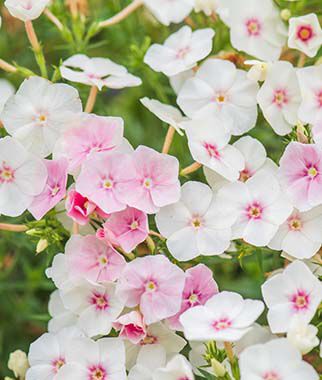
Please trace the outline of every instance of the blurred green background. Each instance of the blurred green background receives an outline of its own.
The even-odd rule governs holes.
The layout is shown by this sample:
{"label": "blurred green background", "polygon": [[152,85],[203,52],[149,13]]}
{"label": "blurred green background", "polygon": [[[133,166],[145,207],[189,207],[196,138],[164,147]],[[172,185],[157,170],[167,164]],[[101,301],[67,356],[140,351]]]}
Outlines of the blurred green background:
{"label": "blurred green background", "polygon": [[[116,91],[106,90],[99,95],[94,111],[100,115],[121,116],[125,121],[125,135],[134,147],[142,143],[160,151],[168,127],[162,123],[140,104],[139,99],[146,96],[174,105],[176,98],[166,77],[153,71],[143,63],[143,57],[150,43],[163,41],[170,34],[179,29],[182,25],[161,26],[145,9],[140,9],[124,21],[101,32],[92,38],[88,44],[84,44],[84,36],[93,21],[102,20],[115,14],[130,2],[126,0],[89,0],[88,14],[83,23],[79,20],[72,25],[70,14],[62,0],[54,0],[51,9],[70,30],[74,32],[74,42],[67,42],[55,27],[43,15],[33,23],[42,45],[51,77],[60,62],[78,51],[90,56],[107,57],[118,63],[125,65],[130,72],[141,77],[143,82],[143,86]],[[54,254],[63,248],[58,244],[51,245],[47,250],[36,256],[34,251],[38,240],[22,233],[0,232],[0,378],[9,374],[6,368],[9,353],[18,348],[27,350],[30,343],[45,331],[48,319],[47,306],[49,295],[54,288],[53,284],[46,278],[44,271],[51,261]],[[236,290],[249,297],[260,297],[260,286],[265,277],[265,273],[280,266],[281,262],[278,253],[256,249],[249,249],[243,253],[243,260],[210,258],[206,259],[221,289]],[[25,34],[23,23],[10,17],[0,0],[0,5],[3,24],[0,30],[0,58],[28,68],[37,73],[39,72]],[[220,20],[214,20],[203,15],[192,13],[191,17],[195,28],[213,27],[216,31],[212,55],[221,52],[233,52],[229,42],[229,31]],[[277,162],[282,153],[284,144],[283,138],[276,136],[260,114],[256,128],[249,133],[258,139],[265,145],[269,156]],[[276,1],[280,9],[289,8],[294,16],[312,12],[322,15],[321,0],[304,0],[302,1]],[[178,158],[182,167],[189,165],[192,161],[185,138],[176,135],[170,153]],[[22,76],[0,72],[0,76],[9,79],[17,88],[23,79]],[[26,214],[17,219],[10,219],[0,216],[0,222],[21,223],[32,220],[31,216]],[[79,90],[85,104],[90,87],[72,84]],[[189,178],[205,181],[201,169]],[[298,56],[293,50],[289,57],[296,60]],[[233,55],[232,57],[238,64],[241,58]],[[1,134],[6,134],[2,127]]]}

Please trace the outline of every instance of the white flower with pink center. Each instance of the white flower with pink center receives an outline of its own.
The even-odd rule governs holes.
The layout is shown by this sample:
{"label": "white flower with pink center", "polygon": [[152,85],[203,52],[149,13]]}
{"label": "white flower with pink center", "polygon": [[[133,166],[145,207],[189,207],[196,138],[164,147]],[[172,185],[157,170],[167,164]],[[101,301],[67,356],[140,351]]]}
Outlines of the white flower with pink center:
{"label": "white flower with pink center", "polygon": [[274,237],[268,245],[271,249],[282,250],[293,257],[300,259],[308,259],[315,255],[320,249],[322,242],[321,229],[322,231],[322,207],[320,206],[309,211],[300,213],[298,210],[294,210],[287,220],[282,224]]}
{"label": "white flower with pink center", "polygon": [[37,77],[30,77],[23,82],[15,95],[9,98],[0,117],[6,130],[15,138],[23,143],[26,149],[43,158],[52,153],[55,145],[62,133],[67,128],[78,113],[82,112],[82,105],[77,90],[68,85],[60,83],[52,83],[43,78]]}
{"label": "white flower with pink center", "polygon": [[269,68],[266,79],[257,95],[257,100],[266,119],[276,133],[280,135],[284,135],[290,133],[293,127],[298,121],[298,111],[301,101],[301,95],[296,72],[292,65],[288,62],[284,61],[278,61]]}
{"label": "white flower with pink center", "polygon": [[296,142],[291,142],[286,148],[280,162],[279,177],[283,188],[295,207],[302,211],[306,211],[318,205],[322,204],[322,149],[320,146],[313,144],[303,144]]}
{"label": "white flower with pink center", "polygon": [[279,15],[278,10],[272,0],[264,0],[260,2],[256,0],[248,0],[241,2],[238,0],[230,0],[228,7],[228,21],[230,28],[230,36],[231,42],[234,48],[241,50],[259,59],[266,61],[274,61],[279,59],[281,52],[286,40],[287,31]]}
{"label": "white flower with pink center", "polygon": [[177,100],[178,104],[185,114],[192,119],[197,119],[214,118],[223,120],[224,125],[230,124],[230,133],[234,135],[240,135],[252,129],[255,125],[257,117],[257,111],[256,96],[258,89],[257,83],[248,79],[245,71],[237,69],[233,63],[223,60],[210,58],[203,63],[195,75],[191,78],[186,80],[179,93]]}
{"label": "white flower with pink center", "polygon": [[37,380],[41,379],[52,380],[57,380],[57,376],[61,369],[67,363],[66,351],[73,340],[82,336],[82,333],[74,327],[72,327],[63,329],[57,333],[45,333],[34,342],[30,346],[28,357],[30,367],[27,372],[26,376],[26,380]]}
{"label": "white flower with pink center", "polygon": [[215,34],[215,32],[211,29],[200,29],[193,32],[189,26],[183,26],[180,30],[174,33],[167,38],[163,45],[157,44],[153,44],[148,50],[144,58],[144,62],[151,67],[154,71],[161,72],[168,76],[173,76],[190,69],[196,65],[198,61],[206,57],[212,51],[212,40]]}
{"label": "white flower with pink center", "polygon": [[301,353],[295,348],[284,338],[275,339],[264,344],[259,344],[253,345],[247,348],[241,353],[239,361],[240,368],[241,380],[318,380],[319,377],[315,370],[312,366],[302,359]]}
{"label": "white flower with pink center", "polygon": [[100,91],[104,87],[116,89],[120,89],[126,87],[140,86],[142,82],[141,79],[129,73],[125,67],[114,62],[107,58],[90,58],[82,54],[76,54],[64,61],[60,69],[62,77],[70,81],[85,84],[91,86],[96,86]]}
{"label": "white flower with pink center", "polygon": [[35,197],[42,193],[48,176],[46,167],[41,160],[27,151],[21,143],[10,137],[5,137],[0,139],[0,214],[7,215],[13,217],[21,215],[32,203]]}
{"label": "white flower with pink center", "polygon": [[322,286],[320,282],[303,262],[299,261],[295,261],[287,266],[283,272],[275,275],[266,281],[262,286],[262,292],[265,303],[269,309],[267,317],[271,329],[273,333],[282,333],[287,331],[291,324],[292,320],[295,316],[300,316],[303,321],[309,323],[313,317],[322,299]]}
{"label": "white flower with pink center", "polygon": [[161,234],[167,238],[167,246],[172,255],[179,261],[188,261],[200,255],[205,255],[209,256],[222,254],[229,246],[232,235],[231,228],[236,219],[235,215],[225,215],[225,205],[217,201],[217,197],[209,187],[205,184],[198,182],[189,181],[182,186],[182,196],[178,203],[163,208],[156,214],[156,223]]}
{"label": "white flower with pink center", "polygon": [[117,285],[117,294],[119,298],[123,300],[128,307],[140,306],[140,310],[144,317],[145,324],[149,324],[160,321],[177,313],[181,306],[181,298],[184,286],[185,278],[184,272],[177,266],[171,263],[167,257],[161,255],[155,256],[148,256],[141,258],[137,258],[129,263],[124,269]]}
{"label": "white flower with pink center", "polygon": [[5,5],[8,10],[12,16],[17,18],[24,22],[38,18],[49,4],[51,0],[6,0]]}
{"label": "white flower with pink center", "polygon": [[125,361],[125,352],[124,345],[121,339],[117,338],[104,338],[94,341],[88,338],[79,338],[72,341],[66,352],[67,364],[61,370],[58,375],[56,380],[126,380]]}
{"label": "white flower with pink center", "polygon": [[300,106],[298,115],[301,120],[306,123],[315,124],[322,121],[322,64],[314,66],[310,66],[297,70],[297,73],[301,91],[302,97],[302,102]]}
{"label": "white flower with pink center", "polygon": [[260,301],[256,300],[244,299],[239,294],[231,292],[224,291],[215,295],[211,298],[203,305],[190,308],[181,315],[180,321],[184,329],[184,335],[188,340],[197,341],[209,341],[211,340],[235,342],[239,340],[250,330],[252,325],[264,310],[264,304]]}
{"label": "white flower with pink center", "polygon": [[75,325],[77,321],[77,315],[70,311],[65,308],[61,299],[60,295],[60,291],[57,289],[52,292],[49,299],[48,308],[49,315],[52,317],[48,323],[48,332],[52,333],[56,333],[63,329],[67,327],[71,327]]}
{"label": "white flower with pink center", "polygon": [[120,298],[115,293],[115,284],[110,282],[99,284],[82,280],[68,287],[61,289],[61,297],[65,308],[73,312],[79,316],[76,324],[87,336],[92,337],[109,334],[112,328],[112,324],[117,318],[123,309],[124,304]]}
{"label": "white flower with pink center", "polygon": [[230,134],[223,129],[220,120],[212,119],[205,119],[203,120],[194,120],[181,123],[184,129],[185,129],[188,140],[188,145],[192,156],[195,161],[214,171],[229,181],[234,181],[238,179],[242,170],[244,169],[244,158],[240,151],[230,144],[229,146]]}
{"label": "white flower with pink center", "polygon": [[193,8],[194,0],[143,0],[144,5],[147,7],[159,22],[167,26],[171,23],[179,23],[183,21],[185,17],[189,15]]}
{"label": "white flower with pink center", "polygon": [[233,227],[233,238],[242,238],[247,242],[256,246],[266,246],[270,241],[278,230],[279,226],[286,221],[292,211],[292,207],[283,193],[277,180],[274,176],[270,177],[263,170],[244,183],[240,181],[226,185],[219,189],[217,201],[223,205],[224,215],[231,218],[234,216],[237,218]]}
{"label": "white flower with pink center", "polygon": [[322,31],[317,14],[311,13],[306,15],[298,17],[294,17],[290,18],[289,23],[289,31],[288,46],[295,49],[299,50],[303,52],[310,57],[314,57],[317,53],[322,44]]}

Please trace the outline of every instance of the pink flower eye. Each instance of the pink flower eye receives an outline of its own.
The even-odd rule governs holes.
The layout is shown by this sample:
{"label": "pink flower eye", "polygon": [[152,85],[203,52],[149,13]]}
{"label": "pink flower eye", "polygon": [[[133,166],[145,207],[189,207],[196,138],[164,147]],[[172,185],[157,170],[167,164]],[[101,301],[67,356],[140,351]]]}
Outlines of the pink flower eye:
{"label": "pink flower eye", "polygon": [[281,108],[284,105],[288,103],[288,98],[287,94],[285,90],[276,90],[274,93],[273,103],[277,105],[277,106]]}
{"label": "pink flower eye", "polygon": [[259,36],[261,31],[261,25],[258,19],[254,18],[250,18],[252,19],[247,20],[245,25],[249,36]]}
{"label": "pink flower eye", "polygon": [[300,219],[296,217],[293,217],[289,219],[288,222],[289,229],[293,231],[300,231],[302,228],[302,223]]}
{"label": "pink flower eye", "polygon": [[297,31],[297,38],[303,42],[308,42],[313,36],[314,38],[314,33],[313,29],[311,25],[303,25],[299,27]]}
{"label": "pink flower eye", "polygon": [[106,295],[97,292],[93,292],[90,300],[91,302],[91,304],[95,305],[96,309],[102,311],[102,310],[106,310],[109,306],[108,300]]}
{"label": "pink flower eye", "polygon": [[276,372],[272,371],[265,373],[263,377],[263,380],[280,380],[280,378]]}
{"label": "pink flower eye", "polygon": [[218,320],[213,322],[212,327],[217,331],[223,330],[229,328],[231,324],[231,321],[226,318],[222,318]]}
{"label": "pink flower eye", "polygon": [[4,163],[3,163],[1,168],[0,166],[0,183],[9,183],[13,181],[14,179],[14,170],[9,166]]}
{"label": "pink flower eye", "polygon": [[57,373],[62,366],[65,365],[65,359],[61,357],[57,359],[52,362],[52,366],[54,367],[54,372]]}
{"label": "pink flower eye", "polygon": [[256,220],[261,218],[263,210],[262,206],[257,202],[254,202],[254,203],[248,206],[246,210],[246,213],[249,219],[251,219]]}
{"label": "pink flower eye", "polygon": [[309,294],[302,290],[299,290],[297,293],[291,296],[291,301],[296,311],[301,311],[307,309],[309,305],[310,299]]}
{"label": "pink flower eye", "polygon": [[89,375],[88,379],[91,380],[106,380],[107,378],[106,374],[106,370],[100,365],[96,366],[94,366],[89,368]]}

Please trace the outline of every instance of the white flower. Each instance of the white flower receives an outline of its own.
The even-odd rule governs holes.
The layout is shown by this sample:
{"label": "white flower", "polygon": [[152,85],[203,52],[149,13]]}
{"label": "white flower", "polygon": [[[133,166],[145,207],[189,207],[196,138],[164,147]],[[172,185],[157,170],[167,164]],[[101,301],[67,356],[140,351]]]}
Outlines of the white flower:
{"label": "white flower", "polygon": [[304,122],[314,124],[318,122],[322,121],[322,64],[316,66],[310,66],[297,70],[297,73],[299,81],[302,97],[302,102],[300,106],[298,115],[300,119]]}
{"label": "white flower", "polygon": [[292,207],[283,193],[277,180],[274,176],[268,176],[264,170],[256,174],[245,183],[239,182],[228,184],[219,189],[217,201],[223,205],[224,213],[226,217],[238,216],[233,228],[233,238],[243,238],[247,242],[256,246],[266,246],[276,233],[279,227],[288,217],[292,211]]}
{"label": "white flower", "polygon": [[0,116],[2,112],[5,104],[8,99],[15,93],[15,89],[11,83],[5,79],[0,79],[0,91],[1,95],[0,102]]}
{"label": "white flower", "polygon": [[272,0],[242,0],[230,0],[228,7],[229,9],[228,19],[230,28],[230,37],[232,45],[237,49],[245,52],[259,59],[266,61],[273,61],[278,60],[286,40],[286,29]]}
{"label": "white flower", "polygon": [[42,161],[25,150],[24,146],[17,141],[10,137],[5,137],[0,139],[0,214],[14,217],[22,214],[31,204],[34,197],[38,195],[43,191],[47,178],[47,170]]}
{"label": "white flower", "polygon": [[314,57],[317,53],[322,44],[322,30],[317,15],[313,13],[298,17],[294,17],[290,18],[289,23],[289,31],[288,46],[295,49],[299,50],[303,52],[310,57]]}
{"label": "white flower", "polygon": [[77,320],[77,315],[74,313],[66,309],[62,302],[59,289],[58,289],[51,293],[48,305],[48,309],[49,313],[52,318],[48,323],[48,331],[52,333],[56,333],[64,328],[72,326],[76,324]]}
{"label": "white flower", "polygon": [[152,345],[146,345],[142,347],[137,357],[136,363],[131,369],[128,376],[128,380],[154,380],[154,374],[158,368],[166,366],[166,352],[162,345],[158,344]]}
{"label": "white flower", "polygon": [[26,21],[33,20],[39,17],[44,10],[49,4],[51,0],[6,0],[5,5],[9,11],[12,16],[17,18],[25,22]]}
{"label": "white flower", "polygon": [[235,342],[239,340],[250,330],[252,325],[264,310],[264,305],[261,301],[248,299],[244,299],[239,294],[231,292],[224,291],[215,295],[206,302],[205,305],[193,307],[184,312],[180,317],[180,321],[184,329],[184,335],[188,340],[197,341],[210,341],[210,340]]}
{"label": "white flower", "polygon": [[157,44],[153,44],[148,50],[144,58],[144,62],[157,72],[161,72],[170,77],[190,69],[196,65],[198,61],[206,57],[212,51],[212,41],[215,34],[214,30],[209,28],[205,29],[200,29],[193,32],[189,26],[183,26],[180,30],[174,33],[167,38],[163,45]]}
{"label": "white flower", "polygon": [[193,78],[188,79],[180,90],[177,102],[186,115],[193,119],[208,117],[216,117],[232,124],[230,132],[234,135],[240,135],[248,131],[254,127],[257,117],[256,95],[258,90],[258,84],[248,79],[245,71],[236,69],[233,63],[223,60],[210,58],[204,62]]}
{"label": "white flower", "polygon": [[181,200],[173,205],[163,207],[156,215],[156,223],[159,230],[163,236],[167,237],[167,246],[172,255],[178,260],[183,261],[187,261],[200,255],[205,255],[209,256],[221,254],[229,247],[231,236],[231,226],[234,222],[236,218],[224,215],[224,209],[221,204],[217,202],[216,197],[212,190],[206,185],[202,183],[189,181],[182,186],[182,193]]}
{"label": "white flower", "polygon": [[41,336],[34,342],[30,346],[28,357],[30,368],[27,372],[26,376],[26,380],[38,380],[42,379],[51,380],[56,380],[58,374],[67,361],[66,355],[66,351],[73,340],[82,336],[82,334],[77,328],[66,328],[56,334],[50,333],[46,333]]}
{"label": "white flower", "polygon": [[203,12],[206,14],[204,15],[210,16],[213,14],[215,14],[219,5],[218,2],[218,0],[195,0],[195,3],[194,8],[195,12]]}
{"label": "white flower", "polygon": [[195,378],[193,374],[191,365],[186,358],[182,355],[176,355],[170,360],[164,368],[160,368],[155,371],[153,376],[153,380],[176,380],[180,379],[189,380],[194,380]]}
{"label": "white flower", "polygon": [[185,71],[176,75],[169,77],[170,84],[176,95],[178,95],[186,80],[194,76],[195,72],[193,69],[191,69],[186,71]]}
{"label": "white flower", "polygon": [[31,77],[23,82],[16,94],[11,97],[7,102],[1,115],[1,119],[7,131],[14,137],[22,142],[26,149],[41,157],[45,157],[52,153],[55,144],[61,134],[67,127],[74,114],[82,111],[82,105],[77,90],[70,86],[62,83],[57,84],[53,84],[47,80],[39,77]]}
{"label": "white flower", "polygon": [[307,362],[303,361],[300,352],[295,349],[286,339],[281,338],[273,340],[265,344],[259,344],[249,347],[242,352],[239,361],[241,377],[241,380],[305,380],[318,380],[318,375],[312,367]]}
{"label": "white flower", "polygon": [[319,345],[319,340],[317,336],[318,332],[318,328],[316,326],[305,323],[300,317],[293,318],[290,326],[287,332],[287,338],[291,344],[295,347],[304,355],[308,353],[315,347]]}
{"label": "white flower", "polygon": [[171,23],[179,23],[183,21],[185,17],[189,15],[193,8],[193,4],[194,0],[143,0],[145,5],[151,12],[155,16],[158,21],[167,26]]}
{"label": "white flower", "polygon": [[10,353],[8,364],[8,368],[14,372],[15,377],[24,379],[27,371],[29,367],[29,364],[28,359],[26,353],[20,350],[13,351],[15,352]]}
{"label": "white flower", "polygon": [[77,325],[87,336],[92,337],[99,335],[106,335],[112,330],[112,325],[123,310],[124,304],[115,294],[115,283],[107,283],[97,284],[83,280],[76,283],[72,287],[64,288],[60,291],[61,298],[65,308],[78,315]]}
{"label": "white flower", "polygon": [[129,73],[125,67],[115,63],[109,59],[105,58],[90,58],[82,54],[76,54],[64,61],[60,69],[62,77],[73,82],[85,84],[91,86],[96,86],[100,91],[104,86],[113,89],[120,89],[126,87],[138,86],[142,83],[141,79]]}
{"label": "white flower", "polygon": [[310,258],[316,254],[320,248],[322,243],[322,238],[321,234],[322,226],[322,207],[318,207],[306,212],[299,212],[298,210],[294,210],[287,220],[287,221],[282,224],[274,237],[268,245],[270,248],[284,251],[288,254],[299,259]]}
{"label": "white flower", "polygon": [[164,104],[154,99],[150,99],[145,97],[140,99],[141,103],[151,112],[155,115],[162,121],[175,128],[177,132],[181,135],[183,135],[183,133],[180,128],[181,128],[181,122],[186,119],[177,108],[170,105]]}
{"label": "white flower", "polygon": [[243,62],[246,65],[250,65],[251,67],[248,72],[247,75],[248,78],[257,82],[259,81],[261,82],[265,80],[267,76],[268,69],[272,66],[270,62],[264,62],[256,60],[247,60]]}
{"label": "white flower", "polygon": [[72,284],[69,280],[69,273],[67,263],[66,255],[62,253],[59,253],[54,256],[52,263],[52,266],[47,268],[45,272],[47,277],[51,279],[54,283],[57,288],[67,288],[67,286],[71,286]]}
{"label": "white flower", "polygon": [[88,338],[79,338],[72,341],[66,352],[66,358],[67,364],[59,372],[54,380],[106,380],[126,380],[125,361],[125,352],[124,345],[121,339],[117,338],[104,338],[100,339],[96,342]]}
{"label": "white flower", "polygon": [[230,139],[230,134],[225,131],[225,126],[218,119],[209,118],[202,120],[194,120],[182,123],[183,128],[185,129],[188,140],[188,145],[192,156],[194,160],[202,164],[206,167],[213,170],[226,179],[230,181],[234,181],[238,179],[245,165],[243,155],[238,149],[233,146],[228,144]]}
{"label": "white flower", "polygon": [[257,100],[264,116],[275,132],[279,135],[285,135],[291,132],[292,128],[298,121],[298,109],[301,102],[301,95],[295,69],[293,67],[289,62],[283,61],[278,61],[269,68],[266,79],[259,91],[257,95]]}
{"label": "white flower", "polygon": [[282,333],[287,331],[294,316],[300,316],[304,322],[309,323],[313,317],[322,299],[322,286],[320,282],[303,262],[299,261],[295,261],[287,266],[284,271],[273,276],[266,281],[262,286],[262,292],[265,303],[269,309],[267,317],[271,329],[273,333]]}

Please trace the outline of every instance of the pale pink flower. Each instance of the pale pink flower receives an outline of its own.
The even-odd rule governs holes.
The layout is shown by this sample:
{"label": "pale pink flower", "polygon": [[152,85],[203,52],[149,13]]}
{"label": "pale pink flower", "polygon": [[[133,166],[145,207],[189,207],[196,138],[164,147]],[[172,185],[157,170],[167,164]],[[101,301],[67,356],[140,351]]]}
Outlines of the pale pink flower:
{"label": "pale pink flower", "polygon": [[128,207],[126,210],[120,211],[112,214],[103,225],[105,231],[105,235],[109,241],[111,241],[113,245],[119,245],[126,252],[131,252],[139,244],[145,240],[148,236],[149,231],[148,224],[148,220],[147,215],[143,212],[133,208]]}
{"label": "pale pink flower", "polygon": [[[175,157],[165,154],[160,153],[150,148],[143,146],[139,146],[133,154],[131,166],[122,165],[122,172],[128,174],[126,178],[121,185],[123,195],[123,199],[128,205],[138,209],[147,213],[153,213],[158,212],[159,208],[177,202],[180,197],[180,183],[178,179],[179,171],[179,162]],[[134,164],[135,170],[131,169]]]}
{"label": "pale pink flower", "polygon": [[43,161],[47,169],[48,175],[46,184],[44,190],[39,195],[35,197],[31,205],[28,209],[35,219],[40,220],[44,215],[61,201],[64,197],[66,193],[67,175],[67,160],[63,159],[58,160],[45,160]]}
{"label": "pale pink flower", "polygon": [[92,202],[87,199],[89,198],[84,197],[74,189],[71,189],[68,193],[65,206],[67,215],[80,225],[86,225],[89,221],[91,215],[97,215],[103,218],[107,218],[108,214],[104,213],[97,205]]}
{"label": "pale pink flower", "polygon": [[84,278],[90,281],[98,282],[111,281],[117,280],[126,264],[125,259],[108,244],[103,241],[98,239],[93,235],[82,236],[78,235],[73,235],[67,243],[65,249],[66,261],[70,278],[75,279]]}
{"label": "pale pink flower", "polygon": [[293,204],[297,208],[301,211],[306,211],[318,205],[322,204],[322,148],[313,144],[303,144],[296,142],[291,142],[287,147],[280,161],[280,177],[282,185]]}
{"label": "pale pink flower", "polygon": [[5,5],[12,16],[17,18],[24,22],[27,21],[37,19],[41,15],[44,10],[49,4],[51,0],[6,0]]}
{"label": "pale pink flower", "polygon": [[117,293],[120,298],[125,300],[126,306],[131,307],[139,305],[146,324],[150,324],[171,316],[177,313],[180,309],[182,293],[184,286],[185,278],[185,274],[180,268],[173,264],[163,255],[147,256],[142,258],[138,258],[127,264],[120,278],[117,289]]}
{"label": "pale pink flower", "polygon": [[172,329],[181,330],[182,328],[179,318],[181,314],[190,308],[200,305],[205,304],[208,299],[218,292],[218,288],[216,283],[213,277],[212,271],[207,267],[203,264],[198,264],[198,265],[188,269],[186,272],[186,277],[185,286],[183,291],[181,308],[179,312],[168,320]]}
{"label": "pale pink flower", "polygon": [[[138,182],[133,160],[130,155],[119,153],[103,153],[93,156],[84,162],[80,173],[76,181],[76,191],[93,202],[105,212],[110,213],[122,210],[126,208],[126,200],[124,200],[124,187],[128,186],[128,192],[132,192],[132,198],[138,190],[135,186],[135,182]],[[136,196],[141,196],[142,192]],[[143,163],[148,165],[146,162]]]}
{"label": "pale pink flower", "polygon": [[143,317],[138,311],[133,311],[123,315],[119,317],[113,325],[115,329],[120,330],[119,336],[123,338],[128,340],[134,344],[138,344],[142,340],[144,339],[147,333],[146,326],[144,322]]}

